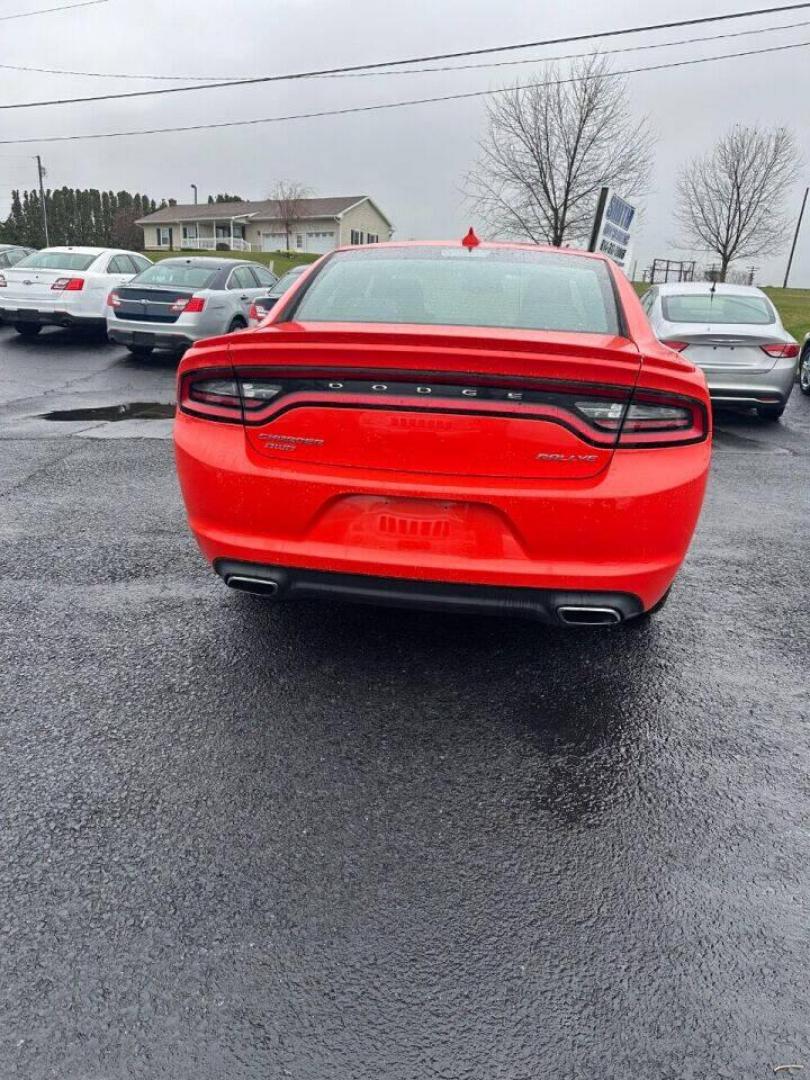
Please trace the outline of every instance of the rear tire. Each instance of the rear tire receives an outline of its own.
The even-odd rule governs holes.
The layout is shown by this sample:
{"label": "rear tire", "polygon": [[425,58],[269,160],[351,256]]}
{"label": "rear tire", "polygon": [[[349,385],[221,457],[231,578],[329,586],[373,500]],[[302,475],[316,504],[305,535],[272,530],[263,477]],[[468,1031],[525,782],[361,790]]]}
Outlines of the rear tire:
{"label": "rear tire", "polygon": [[758,406],[756,410],[759,417],[764,421],[773,422],[777,421],[783,414],[785,410],[785,404],[778,405],[766,405]]}
{"label": "rear tire", "polygon": [[247,323],[242,317],[235,317],[230,323],[227,333],[233,333],[247,328]]}
{"label": "rear tire", "polygon": [[806,395],[810,396],[810,348],[806,348],[802,354],[799,363],[799,386],[802,393]]}
{"label": "rear tire", "polygon": [[43,327],[39,324],[17,323],[13,325],[17,333],[24,337],[34,337],[38,335]]}
{"label": "rear tire", "polygon": [[133,356],[144,359],[149,357],[152,354],[154,347],[145,345],[126,345],[127,349]]}

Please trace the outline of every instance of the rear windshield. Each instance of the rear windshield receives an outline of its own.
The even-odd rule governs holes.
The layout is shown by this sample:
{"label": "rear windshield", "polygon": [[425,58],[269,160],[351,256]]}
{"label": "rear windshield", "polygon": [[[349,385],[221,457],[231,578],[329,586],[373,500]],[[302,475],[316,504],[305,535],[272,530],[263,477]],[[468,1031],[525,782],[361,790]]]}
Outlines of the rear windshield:
{"label": "rear windshield", "polygon": [[765,298],[753,295],[720,293],[713,295],[708,293],[672,295],[662,297],[662,310],[666,321],[692,323],[766,325],[774,322],[775,318],[771,305]]}
{"label": "rear windshield", "polygon": [[82,271],[87,270],[99,256],[80,253],[40,251],[27,256],[17,263],[15,269],[29,268]]}
{"label": "rear windshield", "polygon": [[574,255],[500,248],[479,248],[472,251],[459,247],[378,248],[339,253],[327,262],[306,291],[292,316],[298,321],[401,323],[407,324],[494,327],[618,334],[619,320],[609,272],[603,262]]}
{"label": "rear windshield", "polygon": [[189,265],[181,263],[168,265],[164,262],[159,262],[142,271],[134,280],[137,284],[143,284],[185,287],[196,289],[206,288],[220,271],[209,267]]}

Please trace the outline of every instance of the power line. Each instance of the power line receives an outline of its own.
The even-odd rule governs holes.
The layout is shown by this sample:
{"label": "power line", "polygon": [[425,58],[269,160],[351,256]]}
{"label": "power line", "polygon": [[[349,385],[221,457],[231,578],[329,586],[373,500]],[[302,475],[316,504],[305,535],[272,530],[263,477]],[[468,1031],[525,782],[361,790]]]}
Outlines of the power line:
{"label": "power line", "polygon": [[[530,42],[412,58],[293,73],[226,80],[187,86],[157,88],[119,93],[2,104],[0,110],[31,108],[166,95],[203,90],[270,83],[392,67],[532,48],[674,28],[808,8],[810,0],[804,2],[754,10],[618,29]],[[85,0],[85,2],[106,2],[106,0]]]}
{"label": "power line", "polygon": [[54,7],[32,11],[0,16],[0,21],[4,21],[29,17],[43,14],[56,13],[77,8],[107,3],[110,0],[80,0],[80,2],[72,3]]}
{"label": "power line", "polygon": [[[88,134],[50,136],[31,138],[0,140],[0,145],[16,145],[102,139],[142,135],[148,135],[252,126],[298,120],[378,111],[427,104],[476,98],[509,92],[515,89],[529,89],[541,86],[559,86],[581,81],[574,77],[543,82],[445,95],[441,95],[361,106],[356,106],[280,116],[169,127]],[[607,72],[589,76],[594,81],[645,72],[692,66],[711,62],[780,52],[810,46],[810,41],[781,45],[707,57],[696,58]]]}
{"label": "power line", "polygon": [[[360,78],[421,73],[443,72],[505,67],[545,62],[578,59],[594,56],[594,52],[538,57],[532,57],[516,60],[488,61],[481,63],[366,71],[339,71],[328,74],[311,76],[311,78]],[[613,55],[751,36],[767,33],[802,28],[810,25],[810,19],[798,22],[719,34],[698,36],[676,40],[597,50],[600,55]],[[128,80],[148,80],[178,82],[189,81],[206,82],[212,76],[142,74],[93,72],[18,65],[0,63],[0,69],[31,73]],[[222,75],[214,77],[225,81],[234,77]]]}

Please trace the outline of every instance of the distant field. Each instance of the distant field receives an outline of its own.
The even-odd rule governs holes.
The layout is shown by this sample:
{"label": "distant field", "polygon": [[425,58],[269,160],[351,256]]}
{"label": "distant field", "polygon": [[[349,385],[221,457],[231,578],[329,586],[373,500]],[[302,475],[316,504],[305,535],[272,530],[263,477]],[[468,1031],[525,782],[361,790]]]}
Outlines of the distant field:
{"label": "distant field", "polygon": [[[800,343],[806,334],[810,332],[810,290],[804,289],[784,289],[776,287],[764,287],[763,291],[771,298],[779,313],[785,327]],[[635,289],[641,296],[650,287],[647,283],[634,282]]]}
{"label": "distant field", "polygon": [[230,258],[260,263],[266,265],[272,264],[274,273],[280,275],[293,266],[310,263],[316,260],[319,256],[314,254],[290,254],[283,252],[275,252],[201,251],[174,251],[145,251],[143,254],[154,262],[172,257],[191,256],[200,255]]}

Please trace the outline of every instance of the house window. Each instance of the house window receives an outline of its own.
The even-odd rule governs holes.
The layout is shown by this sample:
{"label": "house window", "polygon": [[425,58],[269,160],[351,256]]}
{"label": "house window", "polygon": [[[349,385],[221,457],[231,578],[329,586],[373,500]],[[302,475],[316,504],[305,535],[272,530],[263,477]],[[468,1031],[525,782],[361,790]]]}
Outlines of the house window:
{"label": "house window", "polygon": [[196,239],[198,234],[197,233],[197,225],[183,225],[182,230],[182,235],[183,239]]}
{"label": "house window", "polygon": [[296,246],[298,249],[302,249],[304,245],[304,238],[302,234],[296,234]]}
{"label": "house window", "polygon": [[157,238],[157,247],[171,247],[172,241],[172,229],[168,226],[159,226],[156,228]]}
{"label": "house window", "polygon": [[379,234],[374,234],[368,233],[366,237],[366,244],[374,244],[379,242]]}
{"label": "house window", "polygon": [[363,230],[359,230],[351,229],[350,240],[351,245],[363,245],[365,241]]}

